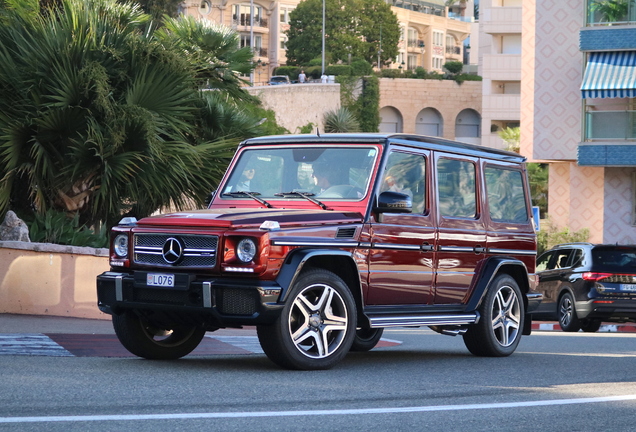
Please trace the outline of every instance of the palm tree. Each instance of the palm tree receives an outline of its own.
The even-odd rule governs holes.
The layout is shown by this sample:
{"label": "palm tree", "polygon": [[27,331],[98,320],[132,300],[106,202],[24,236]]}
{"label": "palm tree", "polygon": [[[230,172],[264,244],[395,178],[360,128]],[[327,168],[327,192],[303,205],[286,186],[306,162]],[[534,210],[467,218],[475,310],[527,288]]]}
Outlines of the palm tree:
{"label": "palm tree", "polygon": [[346,108],[343,107],[338,110],[327,112],[324,117],[324,128],[326,133],[341,133],[356,132],[360,131],[360,126],[353,113]]}
{"label": "palm tree", "polygon": [[627,20],[628,10],[629,8],[627,0],[599,0],[591,3],[590,8],[591,12],[598,12],[601,16],[601,22],[605,21],[609,23],[623,21]]}
{"label": "palm tree", "polygon": [[[235,145],[242,138],[258,134],[258,118],[242,118],[240,126],[223,125],[231,132],[229,138],[208,116],[213,101],[198,88],[203,80],[220,95],[226,95],[225,118],[233,122],[232,110],[239,110],[238,102],[254,100],[240,86],[238,75],[251,69],[251,57],[238,47],[238,36],[228,31],[198,26],[191,21],[168,20],[162,30],[155,30],[139,7],[110,0],[61,0],[59,7],[35,14],[13,7],[0,7],[0,65],[0,215],[10,207],[23,213],[53,209],[80,215],[81,224],[115,223],[124,214],[145,216],[162,207],[182,208],[193,201],[200,203],[219,180]],[[8,5],[30,3],[37,11],[37,0],[4,0]],[[196,30],[189,39],[181,32],[185,27]]]}

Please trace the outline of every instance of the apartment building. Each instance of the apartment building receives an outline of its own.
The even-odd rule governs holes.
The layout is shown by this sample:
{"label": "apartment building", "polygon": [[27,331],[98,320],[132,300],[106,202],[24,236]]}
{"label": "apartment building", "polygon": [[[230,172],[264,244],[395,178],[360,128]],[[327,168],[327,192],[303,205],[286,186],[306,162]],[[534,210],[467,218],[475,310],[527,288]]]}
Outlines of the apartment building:
{"label": "apartment building", "polygon": [[548,214],[556,225],[576,230],[589,228],[592,242],[636,244],[636,1],[620,0],[613,2],[620,7],[613,10],[603,8],[604,2],[592,0],[523,0],[523,42],[521,108],[521,152],[534,160],[547,161],[550,167]]}
{"label": "apartment building", "polygon": [[[441,72],[443,63],[450,60],[463,61],[464,49],[463,41],[470,35],[472,21],[473,1],[457,4],[449,8],[445,6],[445,0],[385,0],[397,16],[402,30],[402,36],[399,45],[399,53],[392,67],[415,70],[419,65],[429,71],[436,70]],[[285,49],[286,43],[285,31],[289,28],[289,15],[301,0],[277,0],[273,1],[255,0],[186,0],[181,7],[181,13],[234,28],[240,35],[241,46],[253,46],[257,66],[253,78],[255,84],[266,83],[273,69],[286,63]]]}
{"label": "apartment building", "polygon": [[495,148],[504,148],[505,144],[498,134],[503,128],[520,126],[521,88],[522,16],[522,0],[481,0],[479,4],[479,66],[478,70],[483,79],[482,136],[482,145]]}

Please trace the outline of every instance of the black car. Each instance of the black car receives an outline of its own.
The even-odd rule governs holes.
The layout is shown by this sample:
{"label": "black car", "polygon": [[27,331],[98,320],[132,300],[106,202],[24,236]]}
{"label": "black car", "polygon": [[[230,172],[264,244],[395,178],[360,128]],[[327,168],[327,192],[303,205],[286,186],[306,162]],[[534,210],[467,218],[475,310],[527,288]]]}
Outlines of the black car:
{"label": "black car", "polygon": [[582,243],[561,244],[539,256],[537,260],[536,271],[539,278],[538,291],[543,294],[543,302],[533,314],[533,319],[558,319],[561,329],[567,332],[575,332],[581,329],[586,332],[595,332],[600,328],[601,322],[636,322],[636,245],[614,245]]}

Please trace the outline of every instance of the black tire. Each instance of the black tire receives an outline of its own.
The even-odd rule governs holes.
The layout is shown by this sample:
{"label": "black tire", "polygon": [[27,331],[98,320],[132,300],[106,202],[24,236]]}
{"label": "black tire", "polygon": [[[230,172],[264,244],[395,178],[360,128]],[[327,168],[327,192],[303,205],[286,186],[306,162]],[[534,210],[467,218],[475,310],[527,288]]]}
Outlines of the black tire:
{"label": "black tire", "polygon": [[509,275],[503,274],[496,277],[489,286],[485,297],[479,307],[480,318],[477,324],[471,325],[463,336],[465,345],[471,353],[478,356],[497,357],[507,356],[513,353],[518,345],[523,331],[525,314],[521,292],[515,280]]}
{"label": "black tire", "polygon": [[600,328],[602,322],[599,320],[586,319],[581,321],[581,329],[585,332],[597,332]]}
{"label": "black tire", "polygon": [[155,327],[149,324],[137,314],[131,311],[127,311],[119,315],[112,315],[112,321],[116,335],[123,346],[134,355],[148,359],[165,360],[181,358],[194,350],[202,340],[206,332],[204,328],[194,327],[176,327],[172,329],[164,329]]}
{"label": "black tire", "polygon": [[370,350],[374,348],[382,337],[384,329],[382,328],[372,328],[368,329],[357,329],[350,351],[359,352],[365,352]]}
{"label": "black tire", "polygon": [[571,294],[566,292],[559,300],[557,311],[559,324],[561,328],[564,332],[578,332],[581,328],[581,320],[577,317],[574,299]]}
{"label": "black tire", "polygon": [[322,269],[312,269],[301,275],[291,288],[285,305],[280,315],[273,324],[257,326],[257,335],[264,352],[272,361],[283,368],[303,370],[314,370],[329,369],[342,360],[349,350],[354,339],[356,328],[356,309],[354,299],[345,282],[332,272]]}

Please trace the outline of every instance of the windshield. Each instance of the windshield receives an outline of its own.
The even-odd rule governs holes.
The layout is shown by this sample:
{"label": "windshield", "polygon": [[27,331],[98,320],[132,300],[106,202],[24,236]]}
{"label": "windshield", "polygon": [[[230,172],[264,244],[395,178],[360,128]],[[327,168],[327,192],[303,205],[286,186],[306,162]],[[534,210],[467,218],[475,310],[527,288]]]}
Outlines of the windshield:
{"label": "windshield", "polygon": [[305,147],[276,147],[247,149],[241,153],[240,158],[222,189],[221,199],[251,198],[236,192],[248,192],[262,199],[284,199],[307,200],[303,195],[314,197],[319,200],[328,199],[354,201],[360,200],[366,195],[370,182],[370,177],[375,164],[378,150],[373,147]]}

